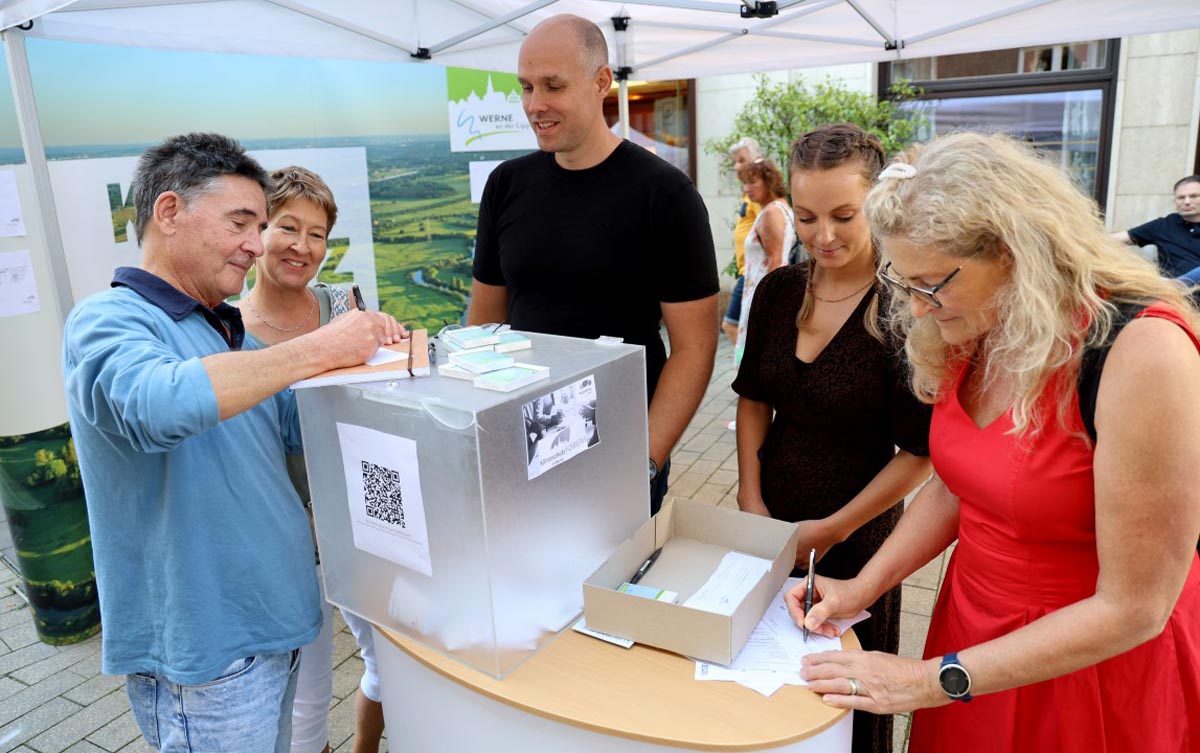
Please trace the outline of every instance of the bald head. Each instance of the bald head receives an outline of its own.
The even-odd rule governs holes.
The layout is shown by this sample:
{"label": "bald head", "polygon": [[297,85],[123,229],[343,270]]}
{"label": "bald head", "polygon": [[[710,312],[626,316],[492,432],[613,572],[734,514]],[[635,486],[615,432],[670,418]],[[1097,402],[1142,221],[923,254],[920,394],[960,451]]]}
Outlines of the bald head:
{"label": "bald head", "polygon": [[608,46],[602,31],[596,24],[589,20],[573,14],[559,14],[540,23],[529,32],[526,40],[531,40],[540,35],[557,35],[565,31],[574,35],[577,42],[578,62],[585,73],[589,76],[608,64]]}

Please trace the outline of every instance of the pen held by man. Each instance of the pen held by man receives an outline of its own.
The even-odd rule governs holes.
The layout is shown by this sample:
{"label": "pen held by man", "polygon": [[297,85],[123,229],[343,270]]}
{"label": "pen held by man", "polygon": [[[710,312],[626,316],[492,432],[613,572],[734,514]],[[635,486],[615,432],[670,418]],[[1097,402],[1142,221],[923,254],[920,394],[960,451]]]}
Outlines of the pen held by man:
{"label": "pen held by man", "polygon": [[400,323],[391,315],[381,312],[371,312],[368,308],[358,283],[352,283],[350,293],[355,310],[368,313],[377,318],[382,324],[384,331],[383,335],[384,339],[381,344],[393,344],[408,338],[412,327],[407,323]]}

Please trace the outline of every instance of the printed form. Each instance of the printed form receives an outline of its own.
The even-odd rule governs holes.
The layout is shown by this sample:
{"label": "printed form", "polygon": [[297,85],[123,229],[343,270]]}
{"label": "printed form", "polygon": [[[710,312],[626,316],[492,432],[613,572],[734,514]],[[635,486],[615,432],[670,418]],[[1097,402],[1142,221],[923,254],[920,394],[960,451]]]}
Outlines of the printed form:
{"label": "printed form", "polygon": [[[810,632],[808,641],[804,642],[801,628],[795,624],[788,612],[784,600],[784,594],[803,579],[790,578],[777,594],[741,651],[728,667],[701,661],[696,662],[695,679],[700,680],[736,682],[768,697],[785,684],[806,685],[799,673],[800,662],[805,655],[841,649],[841,641]],[[831,620],[843,633],[855,624],[870,617],[865,611],[852,618]]]}
{"label": "printed form", "polygon": [[732,615],[742,600],[771,568],[771,561],[738,552],[730,551],[724,555],[716,570],[702,586],[681,605],[688,607],[724,615]]}

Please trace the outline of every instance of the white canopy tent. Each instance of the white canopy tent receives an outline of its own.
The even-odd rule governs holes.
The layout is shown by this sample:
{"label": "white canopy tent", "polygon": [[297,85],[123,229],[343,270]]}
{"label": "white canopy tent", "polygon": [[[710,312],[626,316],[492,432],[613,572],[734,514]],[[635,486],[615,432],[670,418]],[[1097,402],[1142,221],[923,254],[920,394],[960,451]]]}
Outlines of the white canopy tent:
{"label": "white canopy tent", "polygon": [[[392,61],[428,61],[442,65],[514,71],[519,45],[530,28],[553,14],[571,12],[596,21],[609,37],[619,78],[666,79],[856,62],[871,62],[1200,27],[1199,0],[881,0],[640,0],[323,0],[0,0],[0,19],[26,157],[39,195],[49,263],[63,320],[73,304],[24,49],[25,35],[70,41],[213,52]],[[613,19],[629,19],[627,32],[614,31],[625,23]],[[628,121],[622,96],[622,123]]]}
{"label": "white canopy tent", "polygon": [[[0,30],[35,21],[28,34],[61,40],[219,52],[388,60],[427,59],[443,65],[514,71],[517,48],[529,29],[551,15],[568,12],[594,20],[612,36],[614,15],[631,19],[626,61],[636,79],[666,79],[855,62],[867,62],[1120,36],[1200,26],[1200,3],[1195,0],[853,0],[779,0],[775,3],[728,0],[397,0],[7,0],[0,3]],[[763,18],[742,18],[743,13],[757,7]]]}

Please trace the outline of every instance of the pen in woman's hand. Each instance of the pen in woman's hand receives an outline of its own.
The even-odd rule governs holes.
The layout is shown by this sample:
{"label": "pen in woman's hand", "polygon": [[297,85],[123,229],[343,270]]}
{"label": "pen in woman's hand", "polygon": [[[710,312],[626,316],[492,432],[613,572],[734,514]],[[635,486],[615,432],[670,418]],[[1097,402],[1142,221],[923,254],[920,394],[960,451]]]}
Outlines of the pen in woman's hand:
{"label": "pen in woman's hand", "polygon": [[804,610],[805,622],[802,626],[803,639],[806,643],[810,634],[806,624],[806,619],[808,614],[812,608],[813,600],[813,594],[815,587],[815,569],[816,549],[812,548],[809,555]]}

